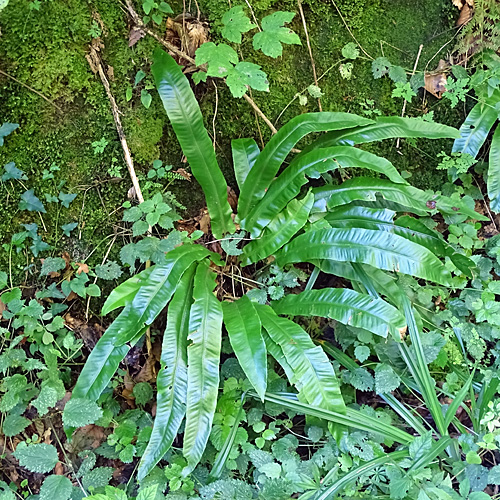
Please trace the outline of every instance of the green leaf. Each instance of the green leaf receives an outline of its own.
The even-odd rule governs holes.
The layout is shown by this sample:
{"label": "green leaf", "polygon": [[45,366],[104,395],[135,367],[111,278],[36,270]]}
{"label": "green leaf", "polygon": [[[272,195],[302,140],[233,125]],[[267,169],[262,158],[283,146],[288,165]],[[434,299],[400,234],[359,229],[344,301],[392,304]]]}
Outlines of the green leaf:
{"label": "green leaf", "polygon": [[201,185],[205,195],[208,209],[211,218],[212,230],[215,237],[220,238],[226,233],[234,233],[234,225],[231,218],[231,209],[227,200],[227,185],[217,162],[211,141],[204,126],[202,114],[188,81],[173,58],[164,51],[157,49],[154,54],[154,62],[152,69],[158,91],[180,144],[195,177]]}
{"label": "green leaf", "polygon": [[39,500],[68,500],[71,496],[73,487],[71,481],[67,477],[60,475],[53,475],[46,477],[40,489]]}
{"label": "green leaf", "polygon": [[149,326],[168,303],[171,298],[182,275],[191,264],[204,258],[211,253],[200,245],[183,245],[172,250],[166,254],[165,262],[154,265],[149,275],[131,301],[124,309],[127,313],[126,320],[128,324],[114,339],[117,346],[124,344],[145,326]]}
{"label": "green leaf", "polygon": [[13,437],[22,432],[25,428],[31,424],[31,421],[25,417],[13,414],[7,414],[4,421],[2,426],[3,434],[7,437]]}
{"label": "green leaf", "polygon": [[234,302],[222,302],[223,317],[231,345],[242,369],[263,401],[267,386],[267,352],[265,344],[261,334],[261,321],[253,304],[246,295]]}
{"label": "green leaf", "polygon": [[293,374],[290,382],[294,384],[305,399],[310,405],[341,413],[345,412],[345,407],[340,390],[339,384],[332,366],[326,355],[320,346],[315,346],[307,333],[297,324],[287,319],[279,317],[269,306],[255,305],[263,326],[272,341],[279,346]]}
{"label": "green leaf", "polygon": [[273,136],[259,155],[248,175],[241,190],[238,206],[238,214],[240,219],[244,219],[253,207],[264,195],[283,162],[297,142],[309,133],[331,130],[338,130],[372,123],[371,120],[347,113],[323,112],[325,113],[309,113],[298,116],[292,119]]}
{"label": "green leaf", "polygon": [[46,276],[50,273],[59,271],[66,268],[66,262],[63,258],[57,257],[48,257],[43,260],[42,267],[40,273],[41,276]]}
{"label": "green leaf", "polygon": [[44,443],[27,445],[23,440],[17,446],[13,455],[19,462],[20,466],[24,467],[31,471],[31,472],[44,473],[50,472],[55,466],[59,460],[57,451],[55,447]]}
{"label": "green leaf", "polygon": [[96,266],[95,271],[97,277],[106,280],[112,280],[120,278],[122,274],[122,271],[120,266],[117,262],[113,261],[109,261],[104,264]]}
{"label": "green leaf", "polygon": [[72,201],[76,198],[77,194],[74,194],[70,193],[66,194],[62,192],[59,192],[59,199],[64,207],[68,208]]}
{"label": "green leaf", "polygon": [[65,427],[82,427],[93,423],[102,417],[103,413],[100,407],[93,401],[86,399],[73,397],[71,400],[66,403],[63,414],[63,423]]}
{"label": "green leaf", "polygon": [[191,310],[189,322],[187,384],[187,396],[186,419],[183,448],[183,453],[188,463],[182,473],[184,477],[194,469],[200,460],[207,443],[210,433],[217,402],[219,378],[219,367],[221,343],[222,315],[222,308],[220,303],[214,295],[213,290],[215,286],[216,275],[210,268],[208,262],[203,262],[198,265],[194,280],[193,303]]}
{"label": "green leaf", "polygon": [[141,382],[133,386],[133,396],[134,394],[136,404],[143,406],[147,404],[151,400],[153,396],[153,390],[150,384],[146,382]]}
{"label": "green leaf", "polygon": [[4,167],[5,172],[1,175],[1,181],[4,182],[8,180],[26,180],[28,179],[24,172],[16,167],[14,162],[9,162]]}
{"label": "green leaf", "polygon": [[389,365],[382,363],[378,363],[375,369],[375,390],[377,394],[389,393],[393,391],[399,387],[401,380],[397,373],[394,372],[393,368]]}
{"label": "green leaf", "polygon": [[298,294],[289,294],[278,302],[271,304],[277,314],[300,316],[318,316],[333,319],[341,323],[359,328],[363,328],[379,336],[386,337],[389,332],[398,338],[400,329],[405,328],[405,320],[403,316],[397,309],[381,299],[376,299],[368,295],[360,293],[350,289],[334,288],[323,288],[325,289],[304,291]]}
{"label": "green leaf", "polygon": [[65,236],[70,237],[71,233],[78,225],[77,221],[73,223],[68,223],[64,225],[61,226],[61,230],[62,229]]}
{"label": "green leaf", "polygon": [[414,441],[410,444],[409,448],[409,452],[410,456],[414,461],[418,460],[422,457],[428,452],[432,449],[432,437],[430,432],[427,432],[423,435],[415,437]]}
{"label": "green leaf", "polygon": [[358,58],[360,53],[360,51],[357,45],[353,42],[348,42],[342,49],[342,56],[345,58],[354,60]]}
{"label": "green leaf", "polygon": [[315,203],[311,213],[322,212],[359,200],[374,202],[381,199],[399,204],[402,211],[410,211],[418,215],[427,215],[435,210],[447,215],[462,214],[477,220],[487,220],[483,215],[479,214],[462,202],[458,202],[445,196],[423,191],[410,185],[395,184],[388,180],[365,177],[357,177],[346,181],[339,186],[328,185],[314,189]]}
{"label": "green leaf", "polygon": [[34,190],[32,189],[27,191],[21,195],[21,200],[19,203],[19,210],[37,211],[43,213],[47,213],[42,203],[39,198],[34,195]]}
{"label": "green leaf", "polygon": [[454,141],[452,152],[460,152],[469,154],[475,158],[486,140],[492,127],[498,119],[498,113],[495,107],[500,98],[500,92],[496,91],[491,97],[475,105],[470,112],[463,123],[460,128],[460,137]]}
{"label": "green leaf", "polygon": [[312,262],[322,259],[326,259],[341,262],[354,262],[367,264],[380,269],[407,274],[439,283],[447,286],[451,281],[451,275],[440,260],[428,249],[399,236],[386,232],[355,228],[350,229],[324,229],[306,233],[296,238],[282,249],[276,258],[279,266],[297,262]]}
{"label": "green leaf", "polygon": [[262,25],[262,31],[254,35],[253,40],[253,49],[260,50],[266,55],[275,58],[282,55],[282,43],[287,44],[294,44],[301,45],[300,37],[289,28],[284,27],[284,24],[291,22],[296,13],[279,11],[263,18],[261,23]]}
{"label": "green leaf", "polygon": [[249,172],[252,168],[260,152],[259,146],[257,144],[254,139],[248,138],[233,139],[231,143],[233,162],[234,173],[239,187],[241,189]]}
{"label": "green leaf", "polygon": [[243,250],[239,249],[238,246],[244,238],[245,232],[239,232],[228,236],[224,239],[220,241],[221,246],[223,250],[227,255],[236,256],[243,254]]}
{"label": "green leaf", "polygon": [[[0,146],[3,146],[4,142],[4,138],[10,134],[18,128],[19,128],[19,124],[17,124],[5,122],[0,127]],[[4,4],[0,4],[0,12],[7,5],[8,1],[3,0]]]}
{"label": "green leaf", "polygon": [[226,82],[234,98],[242,97],[246,92],[249,87],[259,91],[269,91],[269,84],[266,73],[261,70],[261,66],[253,63],[243,61],[236,64],[233,68],[229,70],[226,80]]}
{"label": "green leaf", "polygon": [[171,7],[167,2],[161,1],[159,5],[159,10],[164,13],[169,14],[175,13]]}
{"label": "green leaf", "polygon": [[385,175],[394,183],[407,184],[393,165],[387,160],[357,148],[346,146],[336,146],[336,147],[316,149],[295,159],[291,163],[270,186],[268,191],[263,198],[241,223],[242,227],[256,237],[270,221],[274,215],[283,209],[289,201],[298,195],[302,186],[308,181],[307,177],[318,178],[323,173],[341,168],[363,168],[372,170]]}
{"label": "green leaf", "polygon": [[[145,89],[142,89],[141,92],[140,99],[143,106],[148,110],[151,105],[152,101],[152,97],[150,93]],[[159,24],[161,23],[156,23]]]}
{"label": "green leaf", "polygon": [[488,196],[490,200],[490,208],[497,213],[500,212],[500,128],[498,125],[493,135],[489,155],[488,173],[487,182]]}
{"label": "green leaf", "polygon": [[157,377],[157,409],[152,434],[140,463],[137,479],[141,480],[148,475],[153,468],[169,449],[178,432],[180,426],[186,412],[187,388],[187,338],[189,331],[189,322],[190,312],[193,301],[192,292],[195,268],[194,263],[183,275],[170,304],[167,316],[167,325],[164,333],[160,363],[161,367]]}
{"label": "green leaf", "polygon": [[458,138],[460,133],[457,129],[444,125],[432,122],[427,122],[417,118],[399,117],[377,117],[375,122],[347,130],[327,133],[321,137],[310,146],[303,150],[303,154],[314,148],[321,147],[326,147],[338,145],[348,145],[361,144],[393,138],[417,138],[419,137],[431,139],[450,138]]}
{"label": "green leaf", "polygon": [[225,38],[234,43],[241,43],[242,39],[242,34],[247,32],[257,27],[255,24],[251,23],[249,19],[244,12],[243,7],[239,5],[232,8],[222,16],[222,22],[224,26],[221,32]]}
{"label": "green leaf", "polygon": [[378,57],[372,61],[372,71],[374,79],[378,79],[387,74],[388,74],[390,67],[391,69],[392,63],[385,57]]}
{"label": "green leaf", "polygon": [[210,76],[222,78],[227,76],[230,70],[237,64],[239,59],[237,53],[233,48],[226,44],[221,43],[216,45],[214,42],[205,42],[196,50],[195,60],[197,67],[207,63],[207,75]]}
{"label": "green leaf", "polygon": [[312,193],[308,193],[302,200],[297,199],[293,199],[283,211],[279,213],[274,217],[258,239],[252,241],[243,248],[243,252],[245,257],[242,263],[244,266],[263,259],[273,254],[277,251],[293,237],[306,223],[314,201],[314,197]]}

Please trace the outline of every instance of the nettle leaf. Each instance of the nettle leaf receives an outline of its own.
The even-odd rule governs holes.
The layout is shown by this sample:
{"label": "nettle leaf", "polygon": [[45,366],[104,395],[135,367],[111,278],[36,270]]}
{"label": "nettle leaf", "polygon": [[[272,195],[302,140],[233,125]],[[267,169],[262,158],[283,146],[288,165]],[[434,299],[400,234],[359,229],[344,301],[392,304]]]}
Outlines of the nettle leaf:
{"label": "nettle leaf", "polygon": [[376,366],[375,371],[375,390],[377,394],[388,393],[398,388],[401,381],[399,375],[395,373],[391,366],[386,364],[381,363]]}
{"label": "nettle leaf", "polygon": [[35,196],[33,189],[27,191],[21,195],[21,200],[19,203],[19,210],[38,211],[43,213],[47,213],[42,203],[39,198]]}
{"label": "nettle leaf", "polygon": [[391,62],[385,57],[379,57],[372,61],[372,72],[374,79],[378,79],[385,75],[389,73],[389,71],[392,66]]}
{"label": "nettle leaf", "polygon": [[[0,146],[3,146],[4,142],[4,138],[10,134],[14,131],[19,127],[19,124],[10,123],[6,122],[7,123],[3,123],[0,127]],[[0,3],[0,9],[1,11],[4,6],[5,8],[6,2],[3,6],[1,1]]]}
{"label": "nettle leaf", "polygon": [[19,443],[14,453],[15,458],[19,461],[20,466],[27,468],[30,472],[45,473],[50,472],[55,466],[59,460],[57,451],[55,447],[44,443],[28,445],[24,442]]}
{"label": "nettle leaf", "polygon": [[69,401],[64,408],[63,421],[65,427],[82,427],[93,423],[102,417],[103,413],[97,404],[93,401],[82,398],[74,398]]}
{"label": "nettle leaf", "polygon": [[262,71],[260,66],[256,64],[248,62],[239,62],[235,67],[229,70],[226,80],[226,82],[233,96],[237,98],[242,97],[246,92],[248,87],[261,91],[269,91],[269,84],[266,73]]}
{"label": "nettle leaf", "polygon": [[241,43],[242,39],[242,34],[247,32],[258,26],[250,22],[250,20],[245,13],[242,6],[240,5],[232,8],[227,12],[226,12],[222,18],[222,23],[225,25],[221,32],[224,37],[230,41],[236,43]]}
{"label": "nettle leaf", "polygon": [[342,49],[342,56],[345,58],[354,60],[358,58],[360,53],[360,51],[357,45],[353,42],[348,42]]}
{"label": "nettle leaf", "polygon": [[7,437],[13,437],[20,433],[31,423],[30,420],[22,416],[8,414],[5,419],[2,426],[3,434]]}
{"label": "nettle leaf", "polygon": [[4,182],[8,180],[26,180],[28,179],[24,172],[16,167],[14,162],[8,162],[4,167],[4,172],[1,177],[1,180]]}
{"label": "nettle leaf", "polygon": [[284,27],[284,24],[291,22],[295,15],[293,12],[283,12],[279,11],[263,18],[262,23],[262,31],[254,35],[253,40],[253,49],[260,50],[266,55],[275,58],[282,55],[282,43],[301,45],[300,37],[289,28]]}
{"label": "nettle leaf", "polygon": [[355,357],[362,363],[368,359],[370,355],[370,348],[366,346],[362,345],[360,345],[355,348],[354,353]]}
{"label": "nettle leaf", "polygon": [[60,475],[51,475],[46,478],[43,483],[40,489],[39,500],[51,500],[55,499],[60,500],[68,500],[71,496],[73,487],[71,481],[67,477]]}
{"label": "nettle leaf", "polygon": [[212,42],[206,42],[197,49],[195,57],[195,62],[197,66],[208,64],[207,71],[207,76],[222,77],[226,77],[231,69],[237,64],[239,59],[236,51],[226,44],[216,44]]}
{"label": "nettle leaf", "polygon": [[42,267],[40,273],[41,276],[46,276],[50,273],[54,272],[58,272],[66,267],[66,262],[63,258],[57,257],[48,257],[43,260]]}
{"label": "nettle leaf", "polygon": [[104,264],[96,266],[95,271],[97,277],[105,280],[109,280],[118,279],[122,275],[122,271],[120,265],[114,261],[110,261]]}
{"label": "nettle leaf", "polygon": [[151,400],[153,396],[153,390],[148,382],[140,382],[133,387],[133,394],[135,398],[135,402],[139,405],[143,406]]}

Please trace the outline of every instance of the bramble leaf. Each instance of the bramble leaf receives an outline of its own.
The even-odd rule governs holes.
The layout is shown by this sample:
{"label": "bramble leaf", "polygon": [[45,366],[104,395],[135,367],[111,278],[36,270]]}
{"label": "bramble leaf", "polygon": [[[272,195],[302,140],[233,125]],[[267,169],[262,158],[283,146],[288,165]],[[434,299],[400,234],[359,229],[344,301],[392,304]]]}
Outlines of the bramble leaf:
{"label": "bramble leaf", "polygon": [[21,195],[21,200],[19,203],[19,209],[21,210],[36,211],[46,213],[46,211],[42,203],[39,198],[35,196],[33,189],[27,191]]}
{"label": "bramble leaf", "polygon": [[238,62],[238,56],[235,50],[226,44],[216,44],[212,42],[206,42],[199,47],[196,52],[195,59],[196,65],[208,64],[207,71],[207,76],[222,77],[226,77],[228,73]]}
{"label": "bramble leaf", "polygon": [[292,44],[301,45],[300,37],[289,28],[284,27],[284,24],[291,22],[295,14],[291,12],[283,12],[279,11],[263,18],[262,23],[262,31],[254,35],[253,40],[253,49],[260,50],[266,55],[275,58],[282,55],[282,43],[287,44]]}
{"label": "bramble leaf", "polygon": [[230,41],[236,43],[241,43],[242,39],[242,34],[248,32],[257,26],[249,21],[251,20],[246,15],[241,5],[232,8],[227,12],[226,12],[222,18],[222,23],[225,25],[221,32],[224,37]]}

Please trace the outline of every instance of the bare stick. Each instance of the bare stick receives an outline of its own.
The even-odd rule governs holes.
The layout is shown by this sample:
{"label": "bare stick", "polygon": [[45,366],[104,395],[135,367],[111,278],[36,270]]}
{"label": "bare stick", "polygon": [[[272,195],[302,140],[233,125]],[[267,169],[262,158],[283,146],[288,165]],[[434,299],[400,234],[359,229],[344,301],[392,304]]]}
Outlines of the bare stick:
{"label": "bare stick", "polygon": [[[315,63],[309,38],[306,21],[301,2],[301,0],[298,0],[298,6],[302,21],[306,38],[306,41],[310,57],[314,80],[316,87],[319,87],[318,82],[315,65]],[[321,99],[318,97],[318,103],[319,111],[322,111]]]}
{"label": "bare stick", "polygon": [[331,0],[334,6],[342,20],[344,25],[351,36],[362,51],[369,59],[373,60],[374,58],[369,54],[366,51],[358,41],[350,29],[345,20],[341,12],[336,4],[334,0]]}
{"label": "bare stick", "polygon": [[[414,75],[416,71],[421,53],[423,48],[423,44],[419,45],[419,50],[416,58],[411,76],[415,76]],[[401,116],[402,117],[404,117],[406,109],[407,101],[405,98],[403,105]],[[400,138],[398,137],[396,145],[396,148],[399,149],[400,143]]]}
{"label": "bare stick", "polygon": [[50,104],[56,108],[59,112],[64,114],[64,110],[57,105],[52,101],[38,91],[17,79],[16,78],[1,70],[0,69],[0,74],[1,74],[8,78],[12,80],[36,94]]}
{"label": "bare stick", "polygon": [[95,48],[91,47],[89,58],[97,69],[102,82],[111,105],[112,112],[116,128],[123,150],[126,163],[139,204],[145,201],[144,200],[138,179],[134,167],[132,159],[123,128],[119,114],[119,111],[115,99],[111,92],[110,86],[103,69],[98,55]]}
{"label": "bare stick", "polygon": [[273,134],[277,133],[277,130],[272,123],[264,114],[252,99],[246,94],[242,95],[245,99],[251,106],[255,111],[259,117],[263,120],[270,129]]}

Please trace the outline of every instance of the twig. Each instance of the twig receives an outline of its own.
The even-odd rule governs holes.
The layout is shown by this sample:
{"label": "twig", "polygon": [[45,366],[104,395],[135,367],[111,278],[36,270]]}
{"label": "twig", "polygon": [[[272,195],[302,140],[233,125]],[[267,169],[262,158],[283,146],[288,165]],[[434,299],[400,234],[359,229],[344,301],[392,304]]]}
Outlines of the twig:
{"label": "twig", "polygon": [[373,60],[374,58],[369,54],[366,51],[358,41],[350,29],[345,20],[342,14],[334,0],[331,0],[331,1],[338,13],[342,20],[344,25],[351,36],[356,43],[362,51],[369,59]]}
{"label": "twig", "polygon": [[277,130],[272,123],[264,114],[261,110],[251,98],[246,94],[242,95],[245,99],[251,106],[255,111],[259,117],[263,120],[270,129],[273,134],[277,134]]}
{"label": "twig", "polygon": [[245,0],[246,3],[249,8],[252,15],[253,20],[256,25],[258,30],[261,31],[261,29],[258,22],[252,7],[248,0]]}
{"label": "twig", "polygon": [[[414,76],[416,71],[421,53],[423,49],[423,44],[419,45],[419,50],[416,58],[411,76]],[[403,105],[401,116],[402,117],[404,117],[407,103],[407,101],[405,98]],[[400,143],[400,138],[398,137],[396,145],[396,149],[399,149]]]}
{"label": "twig", "polygon": [[[316,87],[319,87],[318,82],[316,71],[315,63],[309,38],[307,26],[306,21],[301,2],[301,0],[298,0],[298,6],[302,21],[306,38],[306,41],[310,57],[314,80]],[[318,96],[318,103],[319,111],[322,111],[321,99]]]}
{"label": "twig", "polygon": [[115,122],[116,129],[123,149],[125,160],[137,198],[140,203],[144,202],[144,198],[140,186],[135,170],[121,121],[118,108],[115,99],[111,92],[110,86],[103,69],[98,55],[94,47],[90,46],[89,63],[97,69],[102,82],[111,105],[113,117]]}
{"label": "twig", "polygon": [[60,113],[64,114],[64,110],[57,105],[52,101],[38,91],[26,84],[22,82],[16,78],[1,70],[0,69],[0,74],[1,74],[17,83],[26,88],[37,95],[56,108]]}

